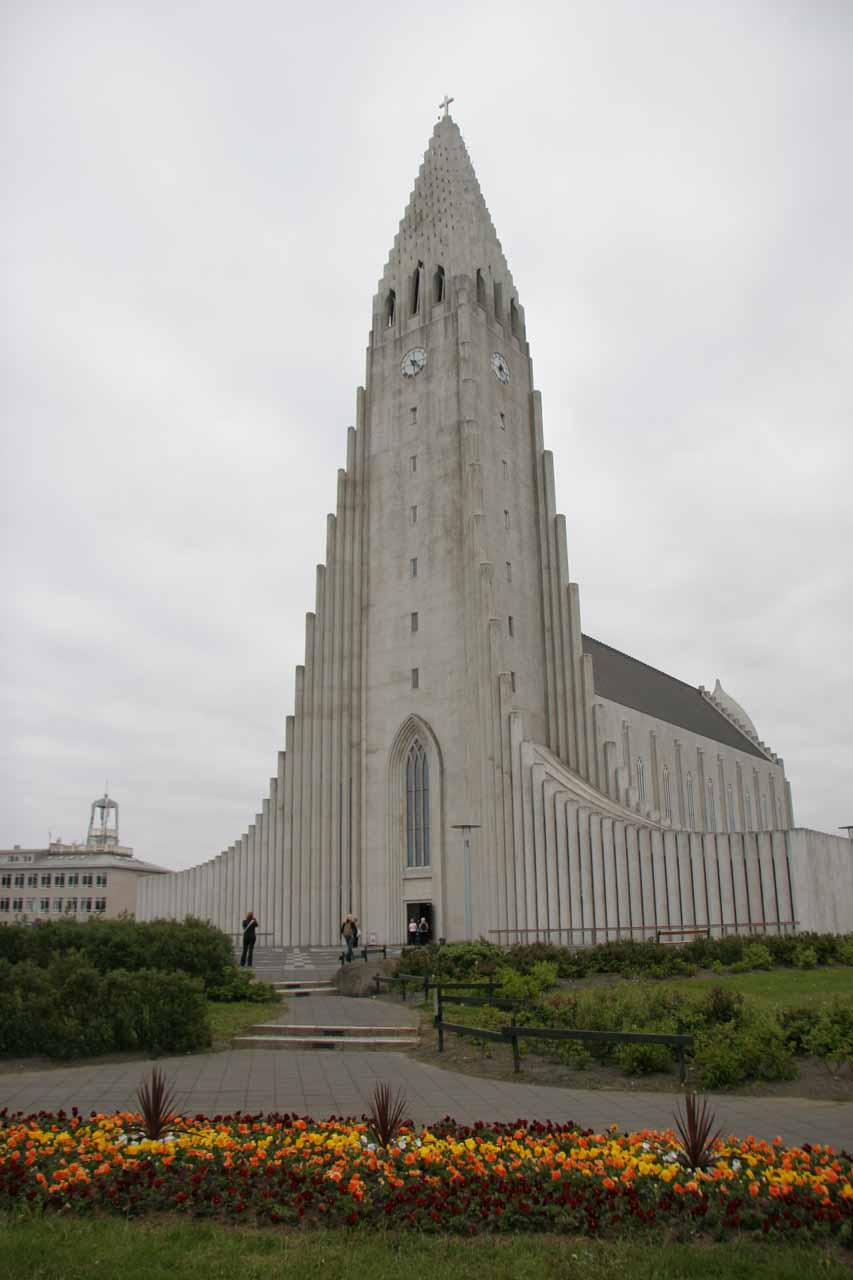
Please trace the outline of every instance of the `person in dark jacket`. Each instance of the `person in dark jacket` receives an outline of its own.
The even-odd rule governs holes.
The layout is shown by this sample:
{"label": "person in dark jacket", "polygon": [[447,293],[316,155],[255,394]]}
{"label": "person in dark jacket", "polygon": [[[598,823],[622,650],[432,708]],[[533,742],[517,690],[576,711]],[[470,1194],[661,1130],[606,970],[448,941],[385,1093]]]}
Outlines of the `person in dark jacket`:
{"label": "person in dark jacket", "polygon": [[348,914],[343,921],[341,925],[340,934],[343,940],[346,950],[342,958],[344,962],[351,963],[353,959],[353,949],[356,944],[358,935],[357,923],[352,914]]}
{"label": "person in dark jacket", "polygon": [[252,967],[253,959],[253,953],[258,927],[258,922],[253,911],[250,910],[242,921],[243,943],[240,966]]}

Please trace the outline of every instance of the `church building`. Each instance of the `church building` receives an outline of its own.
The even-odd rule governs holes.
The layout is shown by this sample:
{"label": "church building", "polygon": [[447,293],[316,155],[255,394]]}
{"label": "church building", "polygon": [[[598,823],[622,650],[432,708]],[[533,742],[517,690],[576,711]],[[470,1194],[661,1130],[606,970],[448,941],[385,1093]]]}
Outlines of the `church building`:
{"label": "church building", "polygon": [[315,607],[305,620],[305,664],[296,668],[294,713],[286,719],[285,745],[255,819],[235,842],[201,866],[139,883],[138,918],[202,916],[232,933],[249,907],[276,945],[333,945],[343,915],[354,912],[366,939],[402,943],[410,918],[427,916],[433,937],[544,940],[579,945],[620,937],[679,937],[687,929],[735,932],[853,929],[853,844],[836,837],[797,829],[783,762],[761,739],[745,710],[717,684],[713,692],[692,687],[583,632],[578,585],[570,577],[565,520],[557,511],[552,454],[544,447],[542,402],[533,382],[523,307],[457,125],[446,109],[435,128],[373,301],[365,378],[338,479],[336,514],[328,516],[325,564],[317,567]]}

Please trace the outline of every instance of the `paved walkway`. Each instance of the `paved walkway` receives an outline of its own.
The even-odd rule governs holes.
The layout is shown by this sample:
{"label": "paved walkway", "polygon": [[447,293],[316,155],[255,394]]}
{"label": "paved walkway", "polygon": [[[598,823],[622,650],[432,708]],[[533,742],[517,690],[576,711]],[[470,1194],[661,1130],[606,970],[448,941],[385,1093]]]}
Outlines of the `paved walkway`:
{"label": "paved walkway", "polygon": [[[484,1079],[447,1071],[394,1052],[234,1050],[224,1052],[163,1059],[159,1063],[177,1094],[179,1109],[188,1113],[289,1112],[324,1118],[330,1115],[361,1115],[366,1111],[376,1081],[385,1081],[406,1091],[411,1119],[428,1124],[448,1114],[463,1122],[482,1120],[548,1119],[601,1129],[615,1122],[622,1130],[670,1126],[677,1101],[677,1095],[567,1089]],[[98,1110],[135,1109],[134,1091],[151,1070],[150,1061],[125,1062],[0,1074],[0,1105],[14,1111]],[[712,1101],[723,1131],[771,1139],[778,1133],[786,1143],[821,1142],[853,1149],[853,1104],[802,1100],[719,1096]]]}
{"label": "paved walkway", "polygon": [[313,1026],[390,1027],[418,1025],[418,1015],[411,1005],[399,1004],[374,999],[323,995],[319,996],[308,996],[288,999],[286,1011],[271,1021],[290,1025]]}

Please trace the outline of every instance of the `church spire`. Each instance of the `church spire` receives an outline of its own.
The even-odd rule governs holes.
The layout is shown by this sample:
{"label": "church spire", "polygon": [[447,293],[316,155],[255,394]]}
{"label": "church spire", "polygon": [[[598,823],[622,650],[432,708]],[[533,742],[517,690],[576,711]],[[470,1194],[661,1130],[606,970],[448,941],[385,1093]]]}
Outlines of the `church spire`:
{"label": "church spire", "polygon": [[448,111],[453,99],[446,96],[441,105],[445,112],[436,124],[386,264],[374,304],[376,336],[384,329],[398,329],[407,319],[435,303],[445,301],[445,290],[457,277],[467,277],[473,286],[480,305],[493,311],[500,321],[513,319],[513,332],[521,338],[524,325],[512,277],[459,127]]}

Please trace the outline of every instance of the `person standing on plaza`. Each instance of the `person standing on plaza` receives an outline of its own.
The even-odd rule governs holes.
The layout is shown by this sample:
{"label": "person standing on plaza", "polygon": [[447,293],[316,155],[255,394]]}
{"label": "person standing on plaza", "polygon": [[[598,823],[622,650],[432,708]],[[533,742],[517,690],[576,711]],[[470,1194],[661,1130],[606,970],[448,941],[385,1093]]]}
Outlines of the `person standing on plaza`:
{"label": "person standing on plaza", "polygon": [[430,930],[428,921],[422,916],[418,924],[418,941],[419,945],[425,945],[428,943]]}
{"label": "person standing on plaza", "polygon": [[240,963],[241,967],[253,967],[253,954],[258,926],[258,922],[253,911],[250,910],[242,922],[242,935],[243,943]]}
{"label": "person standing on plaza", "polygon": [[344,941],[346,951],[343,958],[346,963],[351,963],[353,959],[353,950],[357,937],[357,926],[354,917],[349,913],[345,918],[341,925],[340,933]]}
{"label": "person standing on plaza", "polygon": [[413,917],[409,920],[408,929],[408,943],[413,946],[418,944],[418,928],[416,919]]}

